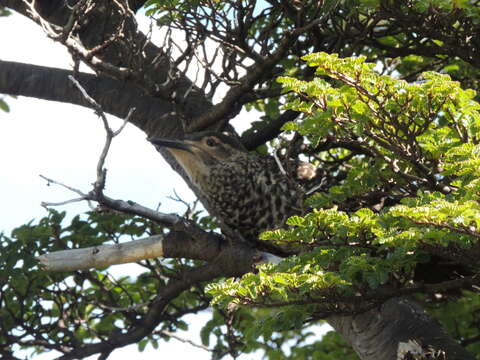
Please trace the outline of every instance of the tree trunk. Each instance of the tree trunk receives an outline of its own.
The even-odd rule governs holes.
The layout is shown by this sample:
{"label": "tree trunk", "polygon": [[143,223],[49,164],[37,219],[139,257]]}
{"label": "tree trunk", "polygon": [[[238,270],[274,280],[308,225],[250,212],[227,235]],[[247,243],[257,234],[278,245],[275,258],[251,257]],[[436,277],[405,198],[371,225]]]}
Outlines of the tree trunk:
{"label": "tree trunk", "polygon": [[424,359],[472,360],[476,358],[468,353],[446,333],[439,323],[425,312],[421,307],[410,299],[404,298],[392,298],[379,307],[354,316],[332,316],[327,319],[328,323],[350,343],[361,359],[370,360],[393,360]]}

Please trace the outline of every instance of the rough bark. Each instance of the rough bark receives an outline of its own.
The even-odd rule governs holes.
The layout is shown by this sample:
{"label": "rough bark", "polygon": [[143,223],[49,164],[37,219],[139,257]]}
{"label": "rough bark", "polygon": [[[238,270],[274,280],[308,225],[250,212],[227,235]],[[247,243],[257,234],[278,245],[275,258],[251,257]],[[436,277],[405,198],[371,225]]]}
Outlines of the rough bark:
{"label": "rough bark", "polygon": [[[428,353],[433,349],[439,353],[439,357],[430,357],[434,359],[444,359],[443,354],[447,354],[445,359],[454,360],[461,360],[474,359],[474,356],[468,353],[446,333],[438,322],[427,314],[420,306],[410,299],[404,298],[394,298],[387,301],[378,308],[353,316],[331,316],[328,321],[352,346],[361,359],[375,360],[398,359],[413,359],[401,351],[407,349],[417,349],[411,351],[411,356],[416,351],[422,351],[414,355],[422,355],[426,358]],[[418,359],[425,359],[419,356]]]}

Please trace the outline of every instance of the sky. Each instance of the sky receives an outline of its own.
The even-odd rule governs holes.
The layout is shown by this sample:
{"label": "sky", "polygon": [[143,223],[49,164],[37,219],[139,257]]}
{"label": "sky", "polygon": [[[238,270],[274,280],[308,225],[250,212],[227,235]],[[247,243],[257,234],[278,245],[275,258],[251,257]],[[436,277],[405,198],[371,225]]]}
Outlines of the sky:
{"label": "sky", "polygon": [[[0,112],[0,198],[2,202],[0,209],[0,230],[8,236],[12,229],[31,220],[38,220],[47,214],[40,202],[61,202],[78,196],[65,189],[54,185],[47,186],[46,181],[40,178],[40,174],[88,193],[95,178],[96,165],[104,144],[105,136],[102,123],[92,110],[73,105],[21,97],[14,99],[8,96],[6,100],[10,108],[10,113]],[[167,213],[176,212],[180,214],[185,210],[185,206],[168,198],[175,190],[183,200],[192,202],[195,198],[187,186],[146,140],[146,135],[132,125],[128,125],[114,140],[106,162],[108,172],[105,194],[113,198],[131,200],[154,209],[161,203],[159,210]],[[70,69],[72,61],[64,47],[47,38],[38,26],[24,17],[14,14],[0,19],[1,46],[0,59]],[[198,360],[211,358],[209,353],[172,339],[169,343],[161,343],[158,351],[148,346],[141,359],[156,359],[160,356],[181,358],[193,356]],[[191,331],[178,334],[200,343],[198,334],[203,324],[209,317],[206,312],[197,316],[190,316],[186,319],[191,325]],[[113,360],[138,355],[136,344],[114,351],[109,359]],[[87,204],[78,202],[56,208],[66,211],[69,218],[88,209]],[[242,114],[232,123],[241,131],[246,128],[252,115]],[[120,119],[109,117],[110,126],[116,130],[123,123]],[[49,353],[35,359],[46,360],[55,358],[56,354]],[[122,272],[126,267],[112,266],[113,272]],[[146,28],[149,20],[144,18],[138,21]],[[258,357],[246,356],[242,359],[253,359]]]}

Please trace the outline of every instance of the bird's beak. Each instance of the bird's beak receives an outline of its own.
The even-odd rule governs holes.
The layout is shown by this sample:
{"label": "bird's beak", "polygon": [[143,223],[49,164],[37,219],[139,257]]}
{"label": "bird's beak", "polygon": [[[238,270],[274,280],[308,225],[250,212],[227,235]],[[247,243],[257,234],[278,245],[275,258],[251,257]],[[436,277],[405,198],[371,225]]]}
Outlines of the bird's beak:
{"label": "bird's beak", "polygon": [[202,152],[201,149],[194,145],[194,143],[188,140],[182,140],[159,138],[150,138],[149,141],[154,145],[167,148],[168,150],[179,163],[189,177],[192,182],[199,186],[198,183],[200,177],[204,176],[204,172],[206,171],[206,167],[202,166],[203,162]]}
{"label": "bird's beak", "polygon": [[151,143],[157,146],[160,146],[165,147],[171,149],[177,149],[186,151],[192,153],[192,145],[185,141],[175,139],[157,138],[152,138],[148,139]]}

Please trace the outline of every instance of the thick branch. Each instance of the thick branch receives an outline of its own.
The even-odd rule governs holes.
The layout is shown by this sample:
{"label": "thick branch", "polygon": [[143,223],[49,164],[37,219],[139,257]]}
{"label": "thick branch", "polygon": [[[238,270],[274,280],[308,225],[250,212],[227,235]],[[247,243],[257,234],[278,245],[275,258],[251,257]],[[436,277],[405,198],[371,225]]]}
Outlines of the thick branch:
{"label": "thick branch", "polygon": [[[130,117],[130,122],[145,131],[149,132],[149,123],[157,122],[156,127],[160,127],[165,137],[178,132],[174,127],[175,123],[167,120],[174,108],[168,101],[145,95],[141,90],[124,82],[114,80],[106,77],[83,73],[76,73],[75,77],[87,91],[102,107],[105,112],[123,118],[127,115],[130,108],[135,107],[137,111]],[[0,93],[12,95],[18,95],[53,101],[64,102],[87,107],[92,107],[68,78],[69,75],[75,75],[73,71],[21,63],[0,60]]]}
{"label": "thick branch", "polygon": [[85,248],[58,251],[42,255],[37,258],[42,266],[49,271],[62,271],[85,270],[92,268],[99,268],[106,267],[111,265],[135,262],[145,259],[159,257],[163,256],[163,236],[159,235],[119,244],[110,244]]}
{"label": "thick branch", "polygon": [[[119,244],[109,244],[79,249],[62,250],[42,255],[36,258],[47,271],[62,271],[85,270],[92,268],[99,268],[113,265],[139,261],[158,257],[173,258],[185,258],[213,262],[230,274],[234,273],[239,276],[251,270],[252,262],[274,262],[279,259],[267,253],[258,253],[247,244],[230,244],[220,235],[201,230],[195,223],[183,222],[184,231],[172,231],[166,235],[157,235],[146,238]],[[248,257],[239,257],[243,254],[250,254]],[[232,257],[238,260],[232,263]]]}

